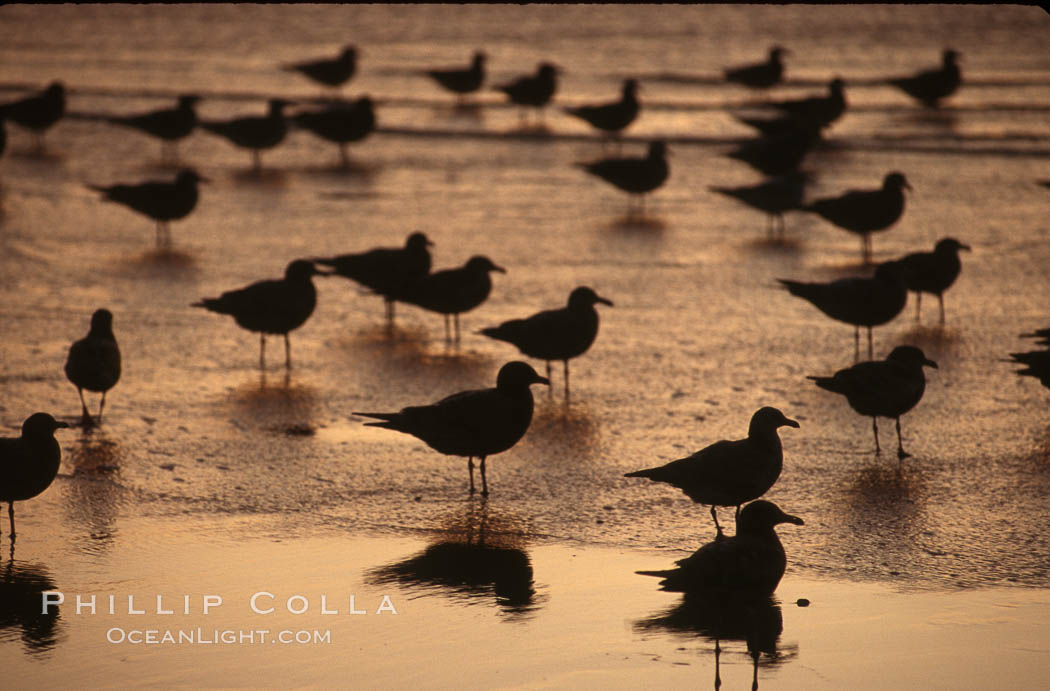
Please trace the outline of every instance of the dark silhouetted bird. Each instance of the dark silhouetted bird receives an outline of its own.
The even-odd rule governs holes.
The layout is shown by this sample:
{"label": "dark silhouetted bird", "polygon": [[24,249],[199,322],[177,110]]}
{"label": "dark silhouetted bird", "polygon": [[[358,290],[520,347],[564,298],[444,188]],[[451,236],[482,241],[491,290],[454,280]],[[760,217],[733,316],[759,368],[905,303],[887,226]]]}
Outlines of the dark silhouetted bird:
{"label": "dark silhouetted bird", "polygon": [[286,369],[291,368],[289,332],[304,324],[316,307],[316,292],[311,278],[318,273],[313,264],[305,260],[295,260],[288,265],[283,279],[259,281],[240,289],[225,292],[219,298],[207,298],[191,305],[221,314],[232,315],[239,326],[247,330],[260,333],[260,369],[265,369],[265,335],[284,335],[286,356]]}
{"label": "dark silhouetted bird", "polygon": [[787,50],[779,46],[775,46],[770,49],[768,59],[764,62],[725,69],[724,74],[727,81],[740,84],[753,89],[767,89],[781,82],[784,75],[784,66],[782,58],[785,54],[790,54]]}
{"label": "dark silhouetted bird", "polygon": [[647,156],[643,157],[611,157],[588,163],[580,163],[576,165],[589,173],[605,181],[630,195],[628,213],[633,213],[633,198],[638,197],[644,213],[644,195],[662,186],[669,176],[669,166],[666,158],[667,154],[666,144],[662,141],[654,141],[649,144]]}
{"label": "dark silhouetted bird", "polygon": [[346,144],[364,139],[376,129],[376,118],[372,98],[363,96],[353,103],[342,103],[331,105],[321,109],[296,113],[292,118],[298,127],[305,129],[322,138],[338,144],[340,149],[341,162],[344,167],[350,166]]}
{"label": "dark silhouetted bird", "polygon": [[719,536],[722,531],[717,519],[716,506],[735,506],[739,516],[740,506],[761,496],[772,487],[781,473],[783,460],[782,446],[777,431],[782,426],[800,427],[796,421],[786,418],[778,409],[766,406],[752,414],[747,438],[733,441],[723,440],[714,443],[685,458],[658,467],[627,473],[624,477],[643,477],[658,482],[664,482],[680,489],[696,503],[711,506],[711,513]]}
{"label": "dark silhouetted bird", "polygon": [[65,366],[65,374],[77,389],[82,405],[82,418],[85,425],[91,424],[91,418],[84,401],[83,390],[101,393],[98,422],[101,423],[106,394],[119,380],[121,372],[121,354],[112,329],[112,313],[106,309],[98,309],[93,313],[88,334],[71,345]]}
{"label": "dark silhouetted bird", "polygon": [[9,507],[10,535],[12,543],[16,537],[13,502],[28,500],[40,494],[50,486],[59,471],[61,456],[61,447],[53,435],[55,430],[70,427],[67,423],[58,421],[47,413],[37,412],[23,422],[20,438],[0,438],[0,501],[7,502]]}
{"label": "dark silhouetted bird", "polygon": [[407,407],[396,413],[354,413],[358,415],[383,420],[365,424],[411,434],[442,454],[468,457],[471,494],[475,491],[473,457],[480,457],[480,468],[484,495],[488,495],[486,475],[486,457],[508,450],[523,437],[531,422],[534,405],[530,385],[540,383],[550,385],[549,380],[537,374],[533,368],[524,362],[515,361],[505,364],[499,371],[495,388],[464,391],[450,396],[430,405]]}
{"label": "dark silhouetted bird", "polygon": [[467,94],[478,91],[482,86],[485,75],[485,66],[486,55],[480,51],[475,51],[470,66],[466,68],[458,68],[427,70],[427,74],[445,89],[457,94],[457,99],[462,99]]}
{"label": "dark silhouetted bird", "polygon": [[764,500],[756,500],[742,508],[738,517],[736,534],[731,537],[720,537],[704,545],[690,556],[676,562],[676,568],[662,571],[638,571],[639,574],[662,578],[661,590],[694,594],[731,595],[768,595],[774,592],[782,577],[786,567],[785,551],[774,529],[776,525],[786,523],[805,525],[802,519],[785,513],[774,503]]}
{"label": "dark silhouetted bird", "polygon": [[827,283],[810,283],[781,279],[777,279],[793,295],[805,299],[829,317],[855,326],[855,354],[859,356],[859,331],[862,326],[867,328],[869,358],[873,354],[872,327],[889,322],[903,310],[907,299],[907,289],[900,274],[900,268],[893,264],[882,264],[877,267],[872,278],[856,277],[840,279]]}
{"label": "dark silhouetted bird", "polygon": [[237,146],[251,150],[254,171],[261,172],[261,151],[275,147],[283,141],[287,132],[287,122],[282,110],[293,102],[276,98],[269,101],[268,112],[266,116],[246,116],[223,121],[200,122],[200,126],[204,129],[227,139]]}
{"label": "dark silhouetted bird", "polygon": [[942,66],[938,69],[923,71],[913,76],[890,79],[888,83],[900,89],[925,106],[931,108],[937,108],[941,100],[953,94],[962,83],[961,72],[957,64],[958,52],[951,49],[945,49],[942,55]]}
{"label": "dark silhouetted bird", "polygon": [[816,200],[803,206],[803,210],[815,213],[838,227],[861,236],[862,242],[862,256],[865,263],[870,262],[872,253],[871,233],[886,230],[897,222],[902,216],[905,205],[904,189],[912,190],[903,174],[899,172],[891,172],[884,177],[882,187],[878,189],[850,190],[839,196]]}
{"label": "dark silhouetted bird", "polygon": [[555,65],[545,62],[539,65],[535,75],[520,77],[508,83],[496,86],[495,89],[506,94],[512,103],[528,108],[535,108],[542,115],[543,109],[551,100],[557,88],[557,77],[558,69]]}
{"label": "dark silhouetted bird", "polygon": [[109,186],[86,185],[90,189],[102,193],[104,200],[116,202],[151,218],[157,223],[156,243],[158,247],[168,247],[171,243],[170,232],[168,226],[169,221],[182,219],[194,210],[198,201],[198,183],[209,181],[192,169],[184,169],[177,174],[173,181],[149,181],[137,184],[120,184]]}
{"label": "dark silhouetted bird", "polygon": [[607,103],[569,107],[564,108],[567,113],[585,121],[595,128],[611,136],[616,136],[636,120],[640,110],[640,103],[637,98],[638,82],[634,79],[626,79],[622,85],[621,96],[619,100]]}
{"label": "dark silhouetted bird", "polygon": [[598,295],[590,287],[582,286],[573,290],[569,297],[567,307],[543,311],[526,318],[507,321],[498,326],[482,329],[480,333],[497,340],[505,341],[514,345],[525,355],[545,360],[548,380],[551,375],[550,360],[562,360],[564,364],[565,396],[569,396],[569,359],[582,355],[593,343],[597,335],[599,324],[599,316],[594,304],[614,305],[611,301]]}
{"label": "dark silhouetted bird", "polygon": [[909,254],[895,262],[900,268],[902,277],[908,289],[916,293],[916,319],[920,320],[921,296],[923,292],[934,294],[938,297],[940,309],[940,323],[944,324],[945,318],[943,294],[955,281],[961,270],[959,250],[970,251],[970,247],[953,238],[948,237],[937,241],[933,252],[922,252]]}
{"label": "dark silhouetted bird", "polygon": [[338,88],[351,79],[356,71],[357,59],[357,51],[354,45],[347,45],[337,57],[294,63],[282,66],[283,70],[297,72],[317,83],[327,87]]}
{"label": "dark silhouetted bird", "polygon": [[34,139],[34,147],[37,152],[42,151],[44,147],[44,133],[65,115],[65,88],[61,82],[55,81],[40,93],[0,105],[0,120],[11,121],[32,132]]}
{"label": "dark silhouetted bird", "polygon": [[765,212],[769,217],[768,235],[771,239],[778,236],[782,239],[785,231],[784,212],[797,209],[802,205],[804,196],[805,176],[799,173],[784,176],[770,179],[757,185],[731,188],[714,186],[709,188],[715,192],[733,198],[752,208]]}
{"label": "dark silhouetted bird", "polygon": [[744,142],[725,155],[730,158],[741,161],[767,176],[774,177],[797,174],[803,160],[819,140],[819,130],[793,127],[781,133]]}
{"label": "dark silhouetted bird", "polygon": [[1010,362],[1023,365],[1026,368],[1016,371],[1018,375],[1038,378],[1044,387],[1050,388],[1050,327],[1030,333],[1022,334],[1023,338],[1036,338],[1038,345],[1044,346],[1044,350],[1038,350],[1021,353],[1012,353]]}
{"label": "dark silhouetted bird", "polygon": [[178,161],[177,142],[192,133],[198,122],[195,106],[201,99],[196,95],[188,94],[180,96],[175,107],[155,110],[135,115],[107,117],[106,121],[112,124],[131,128],[161,140],[162,148],[162,158],[169,161]]}
{"label": "dark silhouetted bird", "polygon": [[339,275],[359,283],[385,299],[388,324],[393,324],[396,297],[406,283],[427,275],[431,266],[431,256],[428,248],[434,244],[421,232],[414,232],[407,237],[404,247],[394,248],[377,248],[361,253],[340,255],[335,257],[311,259],[317,264],[331,268],[331,272],[319,275]]}
{"label": "dark silhouetted bird", "polygon": [[461,267],[439,271],[405,282],[393,297],[398,301],[408,303],[445,315],[445,340],[451,340],[449,317],[453,318],[455,329],[455,342],[460,340],[459,315],[475,308],[487,299],[491,290],[490,272],[506,273],[505,269],[496,265],[485,256],[473,256]]}
{"label": "dark silhouetted bird", "polygon": [[924,366],[937,367],[936,363],[926,358],[922,350],[914,346],[896,346],[885,360],[862,362],[838,371],[831,377],[808,376],[820,387],[832,392],[844,395],[852,409],[862,415],[872,417],[876,448],[876,453],[880,453],[877,424],[877,416],[895,418],[898,440],[898,458],[902,459],[911,455],[904,451],[901,438],[900,416],[912,409],[922,398],[925,388]]}
{"label": "dark silhouetted bird", "polygon": [[800,122],[810,123],[818,129],[826,128],[842,116],[847,108],[847,103],[844,90],[845,84],[841,78],[836,77],[829,84],[829,92],[827,96],[821,96],[771,102],[770,106],[790,116]]}

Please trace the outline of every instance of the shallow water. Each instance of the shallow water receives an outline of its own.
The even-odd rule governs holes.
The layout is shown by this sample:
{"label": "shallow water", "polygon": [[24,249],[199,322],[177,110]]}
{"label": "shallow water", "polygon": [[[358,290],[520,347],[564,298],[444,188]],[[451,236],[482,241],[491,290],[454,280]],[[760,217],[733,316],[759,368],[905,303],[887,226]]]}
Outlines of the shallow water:
{"label": "shallow water", "polygon": [[[1046,640],[1045,593],[1050,584],[1048,391],[1003,360],[1030,345],[1017,335],[1050,325],[1047,222],[1050,92],[1046,15],[1034,7],[780,7],[528,7],[240,6],[4,6],[3,87],[66,81],[71,114],[47,134],[47,154],[32,155],[28,135],[11,125],[0,169],[0,387],[0,420],[9,435],[36,409],[75,421],[77,397],[61,371],[67,351],[99,306],[112,309],[125,367],[99,430],[61,433],[64,470],[50,491],[18,507],[19,538],[13,566],[38,564],[66,592],[175,592],[166,575],[208,574],[202,584],[242,599],[259,587],[345,593],[332,571],[310,567],[333,550],[356,588],[366,570],[410,557],[427,538],[465,520],[466,468],[409,437],[364,426],[354,410],[392,410],[491,382],[515,349],[476,335],[477,329],[560,304],[581,283],[613,300],[591,352],[572,363],[572,403],[564,405],[559,367],[524,440],[489,462],[489,510],[527,537],[541,605],[520,614],[485,605],[480,611],[525,636],[527,653],[479,653],[479,686],[597,686],[625,655],[642,675],[660,667],[664,686],[676,685],[676,636],[619,629],[608,638],[604,621],[583,614],[627,599],[639,619],[676,602],[632,570],[661,568],[712,537],[709,515],[675,490],[621,477],[624,472],[679,458],[718,439],[743,437],[752,411],[773,404],[802,425],[782,430],[786,468],[767,497],[807,522],[781,531],[790,560],[780,602],[806,597],[841,607],[784,608],[784,640],[798,642],[796,659],[759,677],[787,688],[816,688],[839,667],[860,678],[872,673],[824,633],[849,622],[851,607],[883,607],[930,652],[945,638],[994,678],[1004,666],[976,655],[971,627],[930,625],[933,610],[978,612],[1018,600],[1025,615],[1002,625],[1006,635]],[[874,331],[877,358],[903,342],[918,345],[934,360],[924,400],[902,420],[909,460],[894,458],[892,422],[881,421],[883,455],[875,456],[869,422],[804,379],[853,364],[852,331],[777,288],[775,277],[824,280],[861,272],[857,238],[803,214],[788,214],[786,242],[767,242],[764,216],[706,190],[758,182],[758,174],[722,155],[749,132],[730,117],[730,108],[758,97],[717,82],[721,66],[757,59],[777,41],[793,50],[778,98],[818,91],[836,73],[845,77],[850,108],[805,166],[817,175],[808,197],[877,185],[888,170],[903,170],[914,188],[901,222],[874,237],[875,261],[925,249],[950,234],[974,247],[946,298],[947,326],[938,327],[935,301],[928,296],[917,324],[912,299],[898,319]],[[194,214],[172,226],[174,252],[156,252],[150,221],[99,199],[83,186],[168,176],[155,141],[103,124],[93,116],[159,107],[186,90],[202,93],[204,118],[262,111],[265,97],[314,98],[318,90],[275,65],[333,51],[350,40],[362,47],[360,71],[345,91],[376,97],[381,131],[352,148],[352,167],[340,170],[336,148],[298,131],[263,157],[264,175],[250,175],[248,154],[203,131],[183,142],[181,157],[211,179]],[[480,252],[505,267],[485,305],[463,316],[463,344],[446,346],[439,317],[400,306],[394,335],[384,331],[382,304],[341,279],[318,279],[319,307],[292,339],[294,369],[284,374],[280,340],[269,340],[267,372],[258,372],[258,340],[225,317],[188,308],[197,299],[280,274],[290,260],[399,244],[417,228],[432,238],[435,268],[451,267]],[[479,46],[489,53],[492,83],[531,71],[544,58],[566,68],[556,101],[569,104],[613,98],[624,77],[641,76],[643,111],[623,150],[640,152],[653,135],[670,140],[672,177],[649,201],[644,219],[627,218],[625,198],[570,165],[604,153],[583,125],[552,109],[543,131],[521,131],[517,113],[489,92],[476,109],[460,110],[415,70],[463,62]],[[59,640],[39,656],[3,637],[0,652],[26,680],[83,668],[95,682],[198,683],[188,676],[236,667],[226,684],[249,683],[259,656],[241,647],[221,661],[195,650],[171,665],[146,656],[138,672],[115,672],[121,654],[97,635],[103,624],[63,613]],[[367,617],[368,636],[412,660],[460,670],[444,641],[503,641],[439,589],[396,634]],[[926,113],[877,80],[935,64],[948,44],[962,51],[965,85],[939,113]],[[854,620],[856,638],[891,661],[901,684],[927,678],[931,667],[883,637],[886,623],[875,614]],[[333,676],[297,676],[318,651],[266,658],[268,677],[283,684],[338,682]],[[376,679],[399,686],[421,681],[400,662]],[[1015,670],[1045,669],[1045,650],[1010,659]],[[422,623],[448,633],[431,647],[409,639]],[[562,651],[569,633],[586,642],[578,664]],[[751,659],[738,651],[731,659],[746,682]],[[707,654],[688,668],[709,683]],[[589,608],[543,614],[582,597]],[[639,656],[659,648],[663,665]]]}

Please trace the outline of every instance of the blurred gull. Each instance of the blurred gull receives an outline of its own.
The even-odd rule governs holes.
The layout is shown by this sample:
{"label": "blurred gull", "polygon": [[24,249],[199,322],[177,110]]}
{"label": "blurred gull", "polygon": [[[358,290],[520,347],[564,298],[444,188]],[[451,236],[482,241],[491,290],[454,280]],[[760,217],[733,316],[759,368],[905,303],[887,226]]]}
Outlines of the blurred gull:
{"label": "blurred gull", "polygon": [[840,279],[827,283],[809,283],[783,279],[777,279],[793,295],[805,299],[829,317],[855,326],[855,353],[859,353],[859,333],[861,325],[867,328],[869,358],[872,354],[872,327],[889,322],[902,311],[907,299],[907,288],[902,279],[899,267],[891,263],[878,265],[873,278],[856,277]]}
{"label": "blurred gull", "polygon": [[957,64],[958,52],[952,49],[944,49],[942,56],[942,64],[940,68],[920,72],[913,76],[890,79],[888,83],[900,89],[928,108],[938,108],[941,100],[953,94],[961,84],[961,73]]}
{"label": "blurred gull", "polygon": [[171,243],[170,232],[168,228],[169,221],[182,219],[194,210],[198,201],[198,183],[209,181],[192,169],[184,169],[178,173],[173,181],[148,181],[137,184],[119,184],[110,186],[86,185],[90,189],[102,193],[104,200],[116,202],[151,218],[157,222],[156,241],[158,247],[169,247]]}
{"label": "blurred gull", "polygon": [[475,491],[473,458],[479,456],[483,495],[488,496],[486,473],[486,457],[508,450],[523,437],[531,422],[534,404],[530,386],[535,383],[550,384],[549,380],[537,374],[533,368],[524,362],[514,361],[506,364],[499,371],[495,388],[465,391],[451,395],[431,405],[405,407],[397,413],[353,413],[383,421],[365,424],[411,434],[442,454],[468,457],[471,494]]}
{"label": "blurred gull", "polygon": [[764,62],[725,69],[724,72],[726,81],[736,83],[754,89],[767,89],[783,81],[784,69],[782,56],[791,52],[779,46],[773,46],[769,52],[768,59]]}
{"label": "blurred gull", "polygon": [[667,151],[665,141],[654,141],[649,144],[647,155],[643,157],[611,157],[588,163],[577,163],[578,167],[629,194],[628,214],[633,213],[633,200],[636,195],[641,201],[641,211],[644,212],[644,195],[662,186],[669,176],[669,166],[666,159]]}
{"label": "blurred gull", "polygon": [[925,388],[924,366],[937,368],[937,363],[926,358],[922,350],[913,345],[896,346],[885,360],[863,362],[838,371],[831,377],[809,376],[820,388],[846,396],[849,405],[859,414],[872,417],[877,454],[881,452],[878,437],[877,416],[895,418],[898,440],[898,458],[902,459],[911,455],[904,451],[901,438],[900,416],[912,409],[922,398]]}
{"label": "blurred gull", "polygon": [[61,82],[55,81],[41,92],[4,104],[0,104],[0,120],[9,120],[33,132],[35,151],[42,152],[44,147],[44,133],[65,115],[65,89]]}
{"label": "blurred gull", "polygon": [[882,187],[877,189],[850,190],[837,197],[819,199],[803,206],[803,210],[815,213],[838,227],[861,236],[862,242],[862,258],[865,263],[869,262],[872,254],[870,233],[886,230],[901,218],[905,205],[904,189],[912,190],[903,174],[899,172],[891,172],[884,177]]}
{"label": "blurred gull", "polygon": [[282,66],[282,70],[296,72],[323,86],[337,88],[341,86],[352,78],[356,70],[357,51],[354,45],[347,45],[336,58],[328,58],[294,63]]}
{"label": "blurred gull", "polygon": [[7,502],[10,524],[10,536],[13,543],[16,537],[13,502],[28,500],[40,494],[50,486],[59,471],[61,456],[61,447],[53,435],[55,430],[70,427],[67,423],[57,421],[50,414],[39,412],[32,415],[23,422],[20,438],[0,438],[0,502]]}
{"label": "blurred gull", "polygon": [[237,146],[251,150],[254,172],[261,172],[261,150],[273,148],[282,142],[287,132],[287,124],[283,111],[286,106],[293,105],[291,101],[278,98],[269,99],[267,116],[245,116],[223,121],[200,122],[200,126],[204,129],[227,139]]}
{"label": "blurred gull", "polygon": [[818,130],[829,126],[843,115],[847,107],[844,88],[845,84],[841,78],[836,77],[829,82],[827,95],[771,102],[770,106],[788,115],[798,121],[812,124]]}
{"label": "blurred gull", "polygon": [[893,262],[901,268],[901,275],[908,289],[916,293],[916,320],[920,319],[921,295],[924,291],[938,296],[940,311],[940,324],[945,324],[943,292],[953,285],[961,270],[961,262],[958,254],[960,250],[970,251],[970,247],[951,237],[946,237],[937,242],[932,252],[911,253]]}
{"label": "blurred gull", "polygon": [[347,144],[364,139],[376,129],[376,119],[373,101],[369,96],[363,96],[352,103],[338,103],[319,109],[298,112],[292,118],[296,125],[311,132],[317,136],[337,144],[340,149],[341,162],[344,168],[350,166],[347,151]]}
{"label": "blurred gull", "polygon": [[733,198],[752,208],[765,212],[769,217],[768,235],[771,239],[778,236],[782,239],[785,231],[785,225],[783,215],[786,211],[797,209],[802,205],[804,196],[805,176],[799,172],[785,176],[773,178],[757,185],[728,188],[715,186],[709,187],[711,191]]}
{"label": "blurred gull", "polygon": [[449,317],[453,318],[455,329],[455,342],[460,340],[459,314],[476,308],[489,297],[492,285],[489,273],[494,272],[506,273],[505,269],[496,265],[486,256],[473,256],[461,267],[439,271],[407,281],[400,286],[394,296],[396,300],[412,304],[444,315],[446,340],[451,341]]}
{"label": "blurred gull", "polygon": [[638,84],[635,79],[626,79],[622,85],[621,96],[618,101],[600,104],[569,107],[564,108],[566,113],[585,121],[595,128],[611,136],[616,136],[636,119],[640,110],[640,104],[636,95]]}
{"label": "blurred gull", "polygon": [[155,110],[135,115],[106,117],[106,121],[113,124],[134,129],[161,140],[162,148],[162,159],[169,161],[178,161],[177,147],[178,141],[188,136],[196,128],[198,121],[194,107],[200,100],[199,95],[187,94],[178,97],[175,107]]}
{"label": "blurred gull", "polygon": [[101,397],[97,422],[101,423],[106,394],[119,380],[121,372],[121,354],[112,329],[112,313],[106,309],[98,309],[92,315],[89,332],[85,337],[74,342],[70,347],[65,367],[66,376],[77,389],[82,405],[82,418],[85,425],[91,424],[91,417],[84,401],[83,390],[101,393]]}
{"label": "blurred gull", "polygon": [[557,78],[558,68],[551,63],[543,62],[538,67],[535,75],[523,76],[505,84],[494,86],[495,89],[506,94],[512,103],[524,107],[536,108],[542,117],[544,107],[550,102],[557,88]]}
{"label": "blurred gull", "polygon": [[564,364],[565,396],[569,396],[569,360],[586,352],[594,341],[598,333],[599,316],[594,304],[614,305],[611,301],[598,295],[590,287],[582,286],[572,290],[566,307],[543,311],[526,318],[507,321],[498,326],[482,329],[480,333],[497,340],[505,341],[514,345],[525,355],[545,360],[548,380],[551,375],[550,360],[562,360]]}
{"label": "blurred gull", "polygon": [[482,85],[485,75],[484,67],[486,56],[482,51],[476,51],[469,66],[465,68],[454,68],[429,70],[425,73],[446,90],[455,93],[460,101],[468,94],[478,91]]}
{"label": "blurred gull", "polygon": [[747,437],[736,441],[721,440],[702,449],[689,456],[658,467],[627,473],[624,477],[644,477],[656,482],[664,482],[680,489],[696,503],[709,506],[719,536],[723,532],[717,520],[716,506],[735,506],[739,516],[740,506],[761,496],[775,483],[782,470],[783,452],[777,429],[783,426],[799,427],[798,422],[787,418],[778,409],[766,406],[756,411],[751,418]]}
{"label": "blurred gull", "polygon": [[346,254],[328,258],[313,258],[315,263],[332,269],[329,273],[319,272],[319,275],[339,275],[354,281],[370,289],[385,299],[388,324],[393,324],[396,296],[405,284],[428,274],[431,266],[431,256],[428,248],[434,244],[421,232],[415,232],[409,235],[403,247],[395,248],[378,248],[355,254]]}
{"label": "blurred gull", "polygon": [[295,260],[288,265],[283,279],[259,281],[240,289],[228,291],[216,298],[206,298],[190,306],[205,308],[210,311],[233,316],[239,326],[250,331],[260,333],[260,369],[265,369],[265,334],[284,335],[287,369],[291,368],[289,332],[304,324],[313,312],[316,305],[316,291],[311,279],[317,272],[313,264],[305,260]]}

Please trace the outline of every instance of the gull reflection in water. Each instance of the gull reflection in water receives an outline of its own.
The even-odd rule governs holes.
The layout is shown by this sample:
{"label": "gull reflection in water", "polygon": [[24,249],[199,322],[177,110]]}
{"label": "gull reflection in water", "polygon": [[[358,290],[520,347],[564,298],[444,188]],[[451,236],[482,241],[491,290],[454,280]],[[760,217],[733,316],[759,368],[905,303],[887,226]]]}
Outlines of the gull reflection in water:
{"label": "gull reflection in water", "polygon": [[797,645],[783,647],[779,642],[783,627],[781,607],[778,601],[771,596],[748,598],[735,598],[717,594],[689,593],[675,606],[661,614],[633,623],[633,630],[641,633],[664,632],[686,637],[701,637],[714,642],[715,670],[714,688],[719,689],[721,685],[721,667],[722,643],[728,641],[743,641],[746,645],[746,651],[752,661],[752,690],[758,690],[758,666],[779,665],[797,657]]}
{"label": "gull reflection in water", "polygon": [[438,531],[438,537],[420,553],[407,559],[374,569],[366,577],[371,584],[396,584],[426,592],[436,592],[467,604],[494,601],[505,614],[517,619],[535,612],[545,599],[536,595],[531,562],[524,548],[524,534],[508,516],[490,515],[487,500],[470,499],[465,514],[454,514]]}
{"label": "gull reflection in water", "polygon": [[57,606],[47,607],[47,613],[42,613],[42,592],[58,590],[47,569],[41,565],[17,562],[12,557],[0,570],[0,642],[19,636],[24,644],[26,652],[32,655],[45,654],[56,646],[60,639],[59,610]]}

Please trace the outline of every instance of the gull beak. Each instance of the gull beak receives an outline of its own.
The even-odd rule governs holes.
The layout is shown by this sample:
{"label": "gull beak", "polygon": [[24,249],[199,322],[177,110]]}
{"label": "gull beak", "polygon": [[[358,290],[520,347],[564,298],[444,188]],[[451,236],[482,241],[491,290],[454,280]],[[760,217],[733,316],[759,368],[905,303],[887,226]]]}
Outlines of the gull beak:
{"label": "gull beak", "polygon": [[789,523],[797,525],[804,525],[803,519],[793,515],[789,515],[785,513],[781,516],[781,521],[785,523]]}
{"label": "gull beak", "polygon": [[71,428],[71,425],[65,422],[55,420],[55,429],[66,428]]}
{"label": "gull beak", "polygon": [[539,383],[547,385],[549,387],[551,384],[549,379],[545,377],[541,376],[537,374],[536,378],[534,379],[533,383]]}
{"label": "gull beak", "polygon": [[596,302],[604,304],[610,306],[614,306],[614,303],[610,300],[600,296],[596,296]]}
{"label": "gull beak", "polygon": [[937,363],[929,359],[925,358],[924,358],[922,362],[923,365],[929,366],[934,368],[938,368],[938,367]]}
{"label": "gull beak", "polygon": [[796,428],[800,428],[799,423],[795,420],[784,417],[782,421],[782,426],[788,426]]}
{"label": "gull beak", "polygon": [[493,264],[492,266],[492,270],[495,271],[502,273],[506,273],[506,269],[500,266]]}
{"label": "gull beak", "polygon": [[964,244],[960,243],[959,245],[959,249],[967,251],[971,251],[971,246]]}

